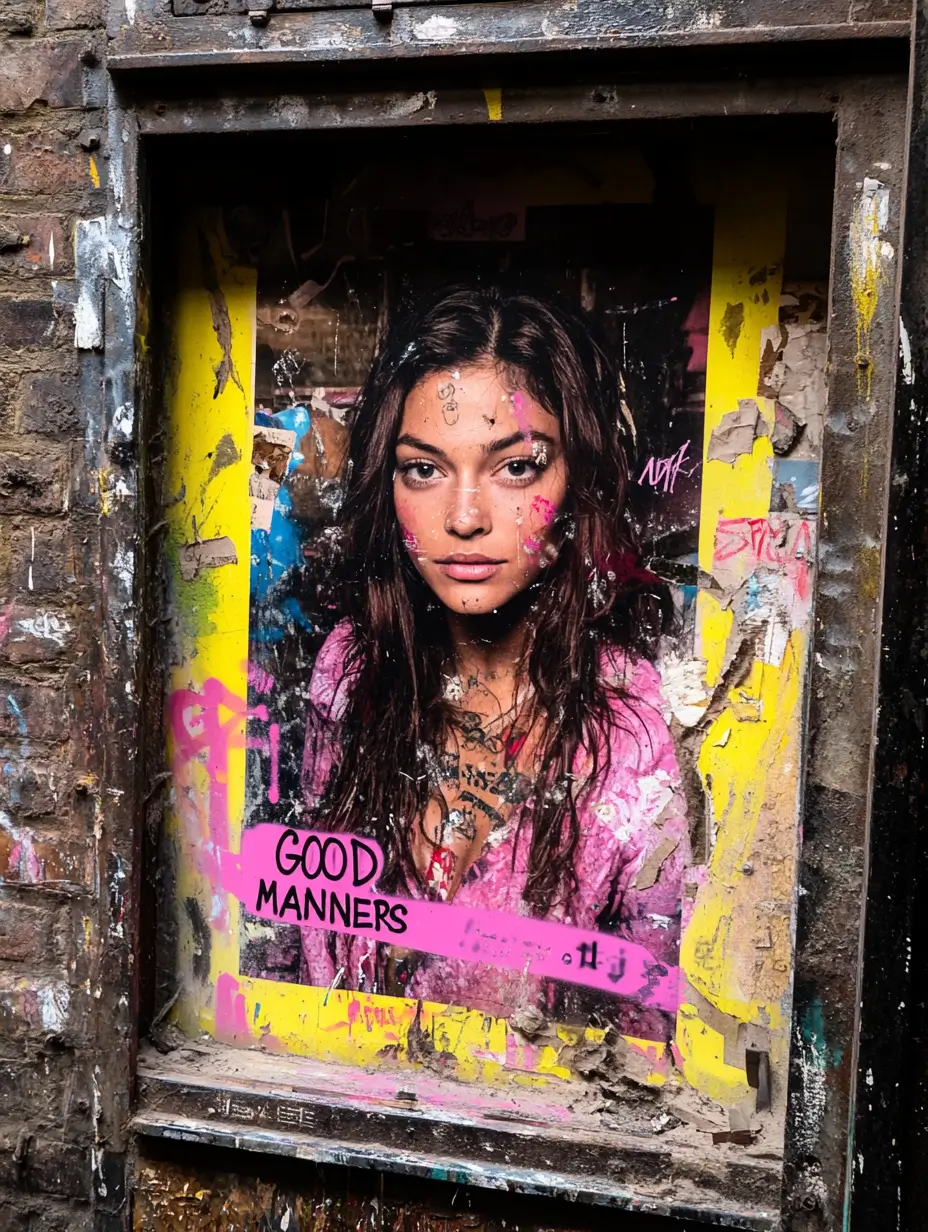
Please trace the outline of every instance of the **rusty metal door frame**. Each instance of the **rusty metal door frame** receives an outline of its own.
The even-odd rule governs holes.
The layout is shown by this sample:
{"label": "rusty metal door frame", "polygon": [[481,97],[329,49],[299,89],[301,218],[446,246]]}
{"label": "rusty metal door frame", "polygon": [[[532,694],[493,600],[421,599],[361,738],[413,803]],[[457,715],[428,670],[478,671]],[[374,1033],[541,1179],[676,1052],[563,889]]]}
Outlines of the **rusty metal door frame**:
{"label": "rusty metal door frame", "polygon": [[[767,83],[748,89],[732,81],[554,86],[504,89],[504,123],[658,120],[697,116],[818,114],[836,119],[837,155],[831,259],[828,398],[822,466],[822,530],[809,696],[792,1046],[781,1227],[794,1229],[837,1228],[845,1219],[849,1150],[856,1076],[859,966],[880,629],[880,588],[858,585],[857,561],[879,556],[884,541],[897,341],[895,287],[905,144],[906,87],[901,74]],[[110,227],[124,277],[108,304],[111,329],[105,360],[106,416],[99,442],[99,458],[134,492],[142,492],[160,443],[156,404],[136,336],[144,333],[145,237],[144,186],[145,142],[192,133],[299,132],[363,127],[382,129],[490,123],[481,90],[437,91],[435,107],[403,112],[393,91],[278,95],[250,82],[224,85],[224,96],[185,98],[174,88],[159,97],[125,59],[111,101]],[[137,781],[130,767],[109,767],[109,790],[119,793],[126,826],[103,838],[109,861],[133,872],[129,927],[109,930],[113,978],[128,991],[138,954],[142,834],[158,808],[158,777]],[[112,670],[104,685],[137,725],[141,716],[125,698],[125,680],[142,678],[144,704],[153,715],[161,699],[143,687],[152,679],[154,635],[145,635],[143,647],[114,619],[106,637]],[[145,588],[149,534],[145,498],[118,502],[103,515],[109,564],[116,576],[128,544],[138,550],[136,573]],[[860,344],[860,266],[869,198],[875,183],[886,190],[887,214],[882,234],[884,275],[868,310],[867,345]],[[206,1142],[210,1136],[186,1123],[180,1105],[159,1121],[147,1100],[136,1120],[136,1132]],[[138,1006],[130,1001],[101,1032],[113,1041],[131,1073]],[[369,1143],[365,1165],[414,1173],[415,1162],[396,1150],[407,1131],[397,1122],[395,1140]],[[125,1106],[117,1100],[102,1121],[115,1165],[131,1145],[125,1131]],[[237,1145],[253,1150],[289,1150],[249,1127],[245,1114],[235,1127]],[[520,1187],[489,1166],[460,1178],[470,1183]],[[438,75],[433,64],[419,63],[414,86],[431,91]],[[110,1207],[103,1166],[96,1194],[102,1207]],[[135,602],[143,613],[154,597],[143,589]],[[606,1201],[627,1207],[613,1183]],[[139,397],[138,428],[125,415]],[[687,1217],[694,1213],[668,1203],[663,1209]],[[728,1222],[731,1226],[760,1227],[774,1224]]]}

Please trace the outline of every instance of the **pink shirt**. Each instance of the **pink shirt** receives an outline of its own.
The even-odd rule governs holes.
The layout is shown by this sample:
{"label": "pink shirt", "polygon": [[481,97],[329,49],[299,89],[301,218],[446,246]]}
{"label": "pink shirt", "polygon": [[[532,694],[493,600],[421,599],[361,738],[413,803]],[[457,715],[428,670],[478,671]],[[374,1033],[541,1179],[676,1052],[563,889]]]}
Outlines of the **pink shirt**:
{"label": "pink shirt", "polygon": [[[580,837],[574,859],[578,885],[567,912],[555,909],[548,917],[586,928],[596,928],[600,913],[610,904],[611,931],[645,947],[660,963],[678,964],[682,878],[691,860],[685,804],[673,742],[663,714],[658,673],[649,662],[628,660],[619,652],[610,653],[605,667],[610,676],[619,678],[628,697],[617,704],[609,770],[592,793],[579,792]],[[552,982],[463,960],[423,956],[412,966],[405,995],[438,1003],[459,1005],[504,1017],[527,1005],[551,1012],[558,1000]],[[457,890],[453,905],[526,915],[524,900],[531,838],[530,821],[517,833],[518,807],[513,807],[505,827],[495,831]],[[377,946],[373,940],[302,929],[303,983],[329,987],[341,968],[337,987],[383,993],[377,979]],[[345,621],[330,634],[317,659],[310,688],[310,702],[324,718],[337,723],[345,711],[351,684],[343,675],[351,628]],[[668,1035],[668,1020],[659,1012],[579,990],[566,993],[566,1004],[584,1016],[584,995],[597,998],[596,1007],[615,1020],[624,1033],[659,1039]],[[320,746],[309,736],[304,757],[303,782],[308,809],[314,809],[322,795],[336,754],[331,744]]]}

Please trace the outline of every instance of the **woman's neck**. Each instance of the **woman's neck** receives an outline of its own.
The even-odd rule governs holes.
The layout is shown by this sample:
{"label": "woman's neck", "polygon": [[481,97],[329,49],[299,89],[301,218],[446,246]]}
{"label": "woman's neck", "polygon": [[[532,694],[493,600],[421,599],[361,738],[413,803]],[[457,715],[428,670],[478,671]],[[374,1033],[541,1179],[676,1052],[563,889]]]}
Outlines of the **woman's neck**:
{"label": "woman's neck", "polygon": [[507,605],[506,609],[483,616],[465,616],[449,611],[447,615],[457,674],[463,680],[476,680],[482,683],[497,685],[492,691],[499,697],[501,692],[512,694],[513,700],[517,689],[517,678],[524,659],[529,633],[527,613],[519,604],[520,610],[509,610],[514,605]]}

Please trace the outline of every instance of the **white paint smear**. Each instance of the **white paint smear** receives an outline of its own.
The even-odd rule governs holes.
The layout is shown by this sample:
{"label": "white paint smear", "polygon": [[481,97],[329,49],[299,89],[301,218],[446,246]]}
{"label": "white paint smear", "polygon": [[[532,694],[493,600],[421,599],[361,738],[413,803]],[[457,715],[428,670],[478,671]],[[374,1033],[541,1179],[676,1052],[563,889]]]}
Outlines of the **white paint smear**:
{"label": "white paint smear", "polygon": [[457,32],[457,23],[453,19],[443,16],[433,15],[414,26],[413,32],[415,37],[422,41],[441,41],[453,39]]}

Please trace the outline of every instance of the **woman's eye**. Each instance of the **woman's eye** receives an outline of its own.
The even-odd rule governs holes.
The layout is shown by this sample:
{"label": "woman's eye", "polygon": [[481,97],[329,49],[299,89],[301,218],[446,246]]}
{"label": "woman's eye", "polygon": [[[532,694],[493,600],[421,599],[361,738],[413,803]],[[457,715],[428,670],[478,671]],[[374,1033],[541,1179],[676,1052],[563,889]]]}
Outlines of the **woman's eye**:
{"label": "woman's eye", "polygon": [[412,483],[427,483],[434,479],[438,473],[436,465],[425,461],[413,462],[404,464],[401,469],[405,479]]}
{"label": "woman's eye", "polygon": [[514,458],[509,460],[504,464],[503,473],[505,478],[516,480],[525,480],[535,478],[541,468],[533,459],[525,458]]}

